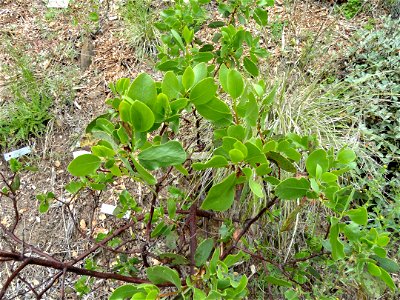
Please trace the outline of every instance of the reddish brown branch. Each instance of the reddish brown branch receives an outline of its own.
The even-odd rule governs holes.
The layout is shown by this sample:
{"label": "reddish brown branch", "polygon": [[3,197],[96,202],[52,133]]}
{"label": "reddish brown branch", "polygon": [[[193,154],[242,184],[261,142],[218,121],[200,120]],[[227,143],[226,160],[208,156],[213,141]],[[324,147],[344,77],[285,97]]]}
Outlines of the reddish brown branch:
{"label": "reddish brown branch", "polygon": [[[104,279],[112,279],[121,281],[125,282],[141,284],[142,283],[151,283],[150,281],[143,279],[134,277],[126,276],[114,273],[94,271],[72,266],[71,263],[57,262],[47,260],[42,258],[22,256],[18,253],[9,252],[5,251],[0,251],[0,257],[4,257],[11,258],[15,261],[22,261],[23,263],[18,269],[13,272],[13,277],[11,276],[7,281],[11,282],[26,265],[36,265],[56,269],[61,270],[65,272]],[[164,283],[157,286],[163,287],[174,286],[172,283]],[[0,294],[0,300],[2,295]]]}
{"label": "reddish brown branch", "polygon": [[[19,274],[29,263],[25,261],[23,261],[21,265],[16,269],[14,270],[10,276],[9,276],[0,292],[0,299],[4,299],[3,298],[8,288],[11,283]],[[13,260],[21,260],[21,256],[19,254],[15,254],[17,255],[16,257],[18,258],[13,258]],[[4,251],[0,251],[0,257],[1,255],[2,257],[1,253]],[[7,257],[6,255],[5,257]]]}
{"label": "reddish brown branch", "polygon": [[254,217],[248,221],[246,222],[244,227],[239,233],[235,239],[233,243],[221,256],[221,260],[222,260],[228,256],[236,246],[237,244],[243,236],[243,235],[247,233],[253,223],[254,223],[269,209],[277,202],[278,198],[277,199],[276,197],[269,202],[268,202],[266,206],[260,210],[260,212]]}
{"label": "reddish brown branch", "polygon": [[194,269],[195,265],[195,254],[197,247],[197,233],[196,218],[197,206],[196,202],[191,205],[189,212],[188,223],[189,221],[190,242],[190,274],[194,275],[195,271]]}

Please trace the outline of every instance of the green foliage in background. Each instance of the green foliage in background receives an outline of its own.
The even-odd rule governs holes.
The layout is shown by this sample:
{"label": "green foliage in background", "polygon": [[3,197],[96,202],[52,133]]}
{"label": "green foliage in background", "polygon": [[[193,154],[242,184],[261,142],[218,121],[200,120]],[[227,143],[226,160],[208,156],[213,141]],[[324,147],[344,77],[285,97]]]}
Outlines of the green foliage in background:
{"label": "green foliage in background", "polygon": [[52,112],[55,103],[62,105],[70,104],[74,96],[74,92],[72,88],[77,71],[76,66],[64,67],[60,71],[59,66],[54,65],[52,69],[45,71],[45,75],[41,74],[40,65],[46,63],[45,57],[35,57],[35,59],[31,59],[23,53],[22,48],[11,46],[7,39],[1,38],[5,45],[4,49],[11,59],[9,65],[1,65],[1,71],[8,76],[6,88],[4,91],[4,97],[5,101],[0,105],[0,148],[7,149],[21,143],[27,142],[30,137],[36,137],[41,135],[45,132],[48,121],[53,118]]}
{"label": "green foliage in background", "polygon": [[119,8],[119,12],[125,24],[124,37],[134,49],[139,58],[142,58],[144,54],[156,55],[156,46],[159,45],[159,34],[157,30],[154,26],[154,23],[156,19],[156,11],[152,6],[152,1],[148,0],[127,0],[122,3]]}

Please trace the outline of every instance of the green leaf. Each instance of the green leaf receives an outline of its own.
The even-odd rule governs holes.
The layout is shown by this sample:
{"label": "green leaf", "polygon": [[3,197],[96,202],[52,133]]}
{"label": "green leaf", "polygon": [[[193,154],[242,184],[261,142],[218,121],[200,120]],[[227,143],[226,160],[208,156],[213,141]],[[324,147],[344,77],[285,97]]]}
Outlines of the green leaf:
{"label": "green leaf", "polygon": [[133,81],[128,90],[127,95],[133,100],[138,100],[144,103],[151,108],[156,100],[157,96],[156,84],[152,78],[146,73],[142,73]]}
{"label": "green leaf", "polygon": [[228,162],[226,158],[220,155],[214,155],[209,161],[205,163],[193,163],[192,165],[193,169],[199,171],[199,170],[203,170],[209,168],[217,168],[226,167],[228,164]]}
{"label": "green leaf", "polygon": [[171,141],[160,145],[152,146],[142,151],[138,156],[140,164],[144,167],[149,170],[154,170],[161,167],[165,167],[169,166],[178,165],[184,163],[186,159],[186,153],[183,148],[181,144],[177,141]]}
{"label": "green leaf", "polygon": [[194,84],[195,76],[193,69],[189,66],[185,69],[185,70],[182,76],[182,83],[185,90],[189,90],[193,85]]}
{"label": "green leaf", "polygon": [[182,39],[178,32],[173,29],[171,29],[171,32],[173,36],[177,42],[179,47],[180,47],[182,51],[185,51],[185,47],[183,43]]}
{"label": "green leaf", "polygon": [[108,147],[100,145],[96,145],[96,146],[91,147],[91,151],[95,156],[102,157],[112,157],[115,155],[115,151],[112,149],[111,149]]}
{"label": "green leaf", "polygon": [[212,238],[209,238],[202,241],[197,248],[195,254],[195,265],[198,267],[202,266],[206,262],[210,255],[214,247],[214,243]]}
{"label": "green leaf", "polygon": [[231,160],[233,163],[237,163],[243,161],[245,157],[243,153],[239,150],[237,149],[232,149],[230,150],[229,151],[229,156]]}
{"label": "green leaf", "polygon": [[346,149],[341,149],[338,154],[337,160],[341,163],[343,164],[347,164],[353,162],[356,158],[356,156],[353,150],[344,148]]}
{"label": "green leaf", "polygon": [[235,263],[246,261],[249,257],[249,255],[240,250],[237,254],[229,254],[223,261],[228,268],[232,267]]}
{"label": "green leaf", "polygon": [[45,199],[41,201],[40,200],[39,211],[41,213],[46,213],[48,210],[50,206],[50,203],[48,199],[47,198]]}
{"label": "green leaf", "polygon": [[232,69],[228,71],[227,78],[227,86],[228,92],[231,97],[235,99],[239,97],[240,97],[243,92],[244,88],[244,82],[242,76],[237,70]]}
{"label": "green leaf", "polygon": [[249,72],[252,76],[257,77],[259,74],[259,70],[255,63],[250,59],[247,57],[245,57],[243,61],[244,67],[248,73]]}
{"label": "green leaf", "polygon": [[295,178],[289,178],[279,183],[275,190],[275,195],[281,199],[289,200],[293,200],[306,196],[306,195],[310,188],[310,184],[309,181],[304,178],[297,179]]}
{"label": "green leaf", "polygon": [[183,39],[184,37],[185,42],[187,45],[191,43],[193,39],[194,35],[194,30],[188,30],[190,29],[186,26],[185,26],[182,33]]}
{"label": "green leaf", "polygon": [[391,277],[387,271],[382,268],[380,268],[380,272],[381,272],[380,276],[379,276],[381,280],[385,282],[388,287],[393,291],[397,288],[396,287],[394,283],[392,278]]}
{"label": "green leaf", "polygon": [[330,221],[331,225],[329,233],[329,240],[332,250],[332,256],[334,260],[339,260],[344,258],[345,256],[343,243],[339,240],[339,219],[331,216]]}
{"label": "green leaf", "polygon": [[346,213],[347,217],[348,215],[352,221],[360,225],[367,225],[368,219],[368,215],[367,210],[364,206],[356,209],[348,210]]}
{"label": "green leaf", "polygon": [[381,257],[376,255],[373,255],[370,257],[377,261],[379,266],[384,269],[388,272],[392,273],[396,273],[400,272],[400,266],[394,261],[390,259],[385,257]]}
{"label": "green leaf", "polygon": [[137,293],[138,292],[138,288],[132,285],[128,284],[126,285],[124,285],[116,289],[111,295],[109,299],[110,300],[122,300],[131,299],[133,295]]}
{"label": "green leaf", "polygon": [[381,276],[381,271],[379,267],[375,264],[371,262],[368,262],[367,264],[367,268],[369,273],[374,276],[379,277]]}
{"label": "green leaf", "polygon": [[65,188],[69,193],[74,194],[78,192],[85,184],[83,182],[79,181],[72,181],[66,185]]}
{"label": "green leaf", "polygon": [[294,165],[287,159],[280,154],[276,152],[272,151],[270,151],[266,153],[267,158],[277,164],[277,166],[284,170],[292,173],[296,173],[296,169]]}
{"label": "green leaf", "polygon": [[210,28],[217,28],[225,26],[225,22],[221,21],[215,21],[208,24],[209,29]]}
{"label": "green leaf", "polygon": [[219,80],[224,91],[228,93],[228,87],[227,80],[229,69],[227,68],[225,64],[222,64],[219,71]]}
{"label": "green leaf", "polygon": [[216,211],[225,211],[231,207],[234,199],[235,189],[236,174],[234,172],[228,176],[220,183],[212,186],[205,199],[201,207],[201,208],[206,210],[208,209]]}
{"label": "green leaf", "polygon": [[268,282],[274,285],[289,287],[290,287],[293,285],[288,281],[272,276],[268,276],[264,279]]}
{"label": "green leaf", "polygon": [[306,161],[306,168],[310,176],[314,177],[315,178],[316,176],[317,168],[318,164],[321,168],[322,173],[327,172],[329,165],[329,160],[328,160],[326,151],[322,149],[318,149],[314,151],[308,156],[308,157]]}
{"label": "green leaf", "polygon": [[164,76],[161,87],[162,91],[170,100],[173,99],[177,98],[180,92],[180,85],[178,80],[174,72],[172,71],[168,71]]}
{"label": "green leaf", "polygon": [[145,170],[142,165],[141,165],[134,159],[132,155],[131,156],[132,162],[135,167],[136,171],[139,173],[141,178],[151,185],[155,185],[157,181],[152,174],[151,174]]}
{"label": "green leaf", "polygon": [[146,269],[147,276],[150,281],[155,284],[161,284],[166,282],[170,282],[174,284],[180,291],[181,287],[181,283],[178,272],[168,267],[164,266],[153,266],[155,267],[150,267]]}
{"label": "green leaf", "polygon": [[10,185],[10,188],[12,192],[16,192],[20,187],[20,176],[17,174],[16,174],[13,179]]}
{"label": "green leaf", "polygon": [[216,91],[217,91],[217,86],[214,82],[214,78],[209,77],[202,80],[196,84],[193,88],[190,93],[190,99],[196,106],[205,104],[211,100],[214,96]]}
{"label": "green leaf", "polygon": [[67,169],[74,176],[85,176],[93,173],[99,168],[101,164],[101,160],[97,156],[90,154],[83,154],[83,155],[76,157],[69,165]]}
{"label": "green leaf", "polygon": [[155,120],[155,117],[151,109],[145,104],[139,101],[136,101],[132,104],[131,109],[131,123],[136,131],[139,132],[145,132],[149,130],[154,124]]}
{"label": "green leaf", "polygon": [[263,189],[260,183],[259,183],[252,179],[250,179],[249,182],[249,186],[252,192],[259,198],[264,198],[264,194]]}
{"label": "green leaf", "polygon": [[253,17],[256,22],[261,26],[266,26],[268,23],[268,11],[263,9],[259,7],[257,7],[254,11]]}
{"label": "green leaf", "polygon": [[126,122],[131,124],[131,116],[130,109],[132,104],[124,100],[119,104],[119,108],[118,108],[121,121]]}
{"label": "green leaf", "polygon": [[238,139],[239,141],[243,141],[245,137],[245,128],[241,125],[232,125],[228,127],[227,132],[228,136]]}
{"label": "green leaf", "polygon": [[203,300],[207,298],[207,295],[201,290],[197,288],[193,287],[192,290],[193,288],[193,300]]}
{"label": "green leaf", "polygon": [[326,172],[322,174],[321,179],[323,182],[327,183],[336,182],[338,179],[337,175],[334,174],[329,172]]}
{"label": "green leaf", "polygon": [[206,63],[203,62],[198,64],[193,68],[193,71],[195,75],[195,79],[194,84],[196,84],[207,77],[207,72],[208,74],[207,67]]}
{"label": "green leaf", "polygon": [[210,101],[203,105],[197,105],[196,108],[200,115],[204,117],[206,119],[212,122],[222,126],[224,125],[228,125],[232,123],[232,115],[230,110],[227,104],[215,97]]}

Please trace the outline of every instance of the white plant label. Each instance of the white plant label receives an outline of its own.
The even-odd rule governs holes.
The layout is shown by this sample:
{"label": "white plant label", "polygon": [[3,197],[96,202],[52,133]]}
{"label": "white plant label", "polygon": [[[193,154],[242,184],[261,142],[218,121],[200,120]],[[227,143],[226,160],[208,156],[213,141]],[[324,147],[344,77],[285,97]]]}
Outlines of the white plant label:
{"label": "white plant label", "polygon": [[4,153],[4,159],[7,161],[11,160],[13,158],[17,158],[30,153],[31,152],[31,148],[28,146],[8,153]]}
{"label": "white plant label", "polygon": [[[101,210],[100,208],[101,213],[107,214],[109,215],[113,215],[114,209],[115,211],[116,206],[112,205],[106,204],[103,203],[101,206]],[[127,211],[123,218],[128,219],[129,219],[130,215],[130,211]]]}
{"label": "white plant label", "polygon": [[82,155],[87,154],[91,154],[91,152],[84,150],[77,150],[79,151],[75,151],[71,154],[73,154],[73,158],[75,158]]}
{"label": "white plant label", "polygon": [[69,0],[49,0],[47,6],[49,8],[67,8],[69,3]]}

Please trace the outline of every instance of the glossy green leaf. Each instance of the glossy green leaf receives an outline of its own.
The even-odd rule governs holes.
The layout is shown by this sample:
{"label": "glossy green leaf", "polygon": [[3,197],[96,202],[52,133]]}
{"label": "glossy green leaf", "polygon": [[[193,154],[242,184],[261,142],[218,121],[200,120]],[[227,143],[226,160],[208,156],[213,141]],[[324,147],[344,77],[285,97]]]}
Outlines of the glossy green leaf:
{"label": "glossy green leaf", "polygon": [[232,149],[230,150],[229,151],[229,155],[230,159],[233,163],[237,163],[243,161],[245,157],[243,153],[240,150],[236,149]]}
{"label": "glossy green leaf", "polygon": [[147,276],[150,281],[155,284],[160,284],[168,282],[173,283],[180,291],[181,287],[181,283],[180,278],[178,272],[168,267],[164,266],[153,266],[155,267],[150,267],[146,269]]}
{"label": "glossy green leaf", "polygon": [[272,276],[266,276],[265,279],[268,282],[274,285],[287,287],[291,287],[293,285],[288,281]]}
{"label": "glossy green leaf", "polygon": [[214,96],[216,91],[217,91],[217,86],[214,82],[214,78],[209,77],[202,80],[196,84],[193,88],[190,93],[190,99],[196,106],[205,104],[211,100]]}
{"label": "glossy green leaf", "polygon": [[226,167],[228,164],[228,162],[226,158],[220,155],[214,155],[210,160],[205,163],[193,163],[192,166],[194,170],[203,170],[209,168],[217,168]]}
{"label": "glossy green leaf", "polygon": [[219,80],[222,87],[224,91],[228,93],[228,86],[227,81],[229,69],[227,68],[225,64],[222,64],[219,71]]}
{"label": "glossy green leaf", "polygon": [[122,300],[131,299],[133,295],[137,293],[138,292],[138,288],[137,287],[133,285],[128,284],[117,288],[114,292],[110,295],[109,300]]}
{"label": "glossy green leaf", "polygon": [[213,186],[212,186],[205,199],[201,207],[203,209],[208,210],[208,209],[216,211],[224,211],[228,209],[232,206],[234,198],[235,190],[236,174],[232,173],[219,183]]}
{"label": "glossy green leaf", "polygon": [[154,115],[151,109],[145,104],[139,101],[135,101],[131,106],[131,123],[136,131],[139,132],[145,132],[147,131],[154,125],[155,119]]}
{"label": "glossy green leaf", "polygon": [[345,148],[339,151],[337,159],[340,163],[345,164],[347,164],[354,161],[356,158],[356,156],[353,150]]}
{"label": "glossy green leaf", "polygon": [[96,145],[96,146],[91,147],[91,151],[95,156],[102,157],[112,157],[115,155],[115,151],[112,149],[111,149],[108,147],[100,145]]}
{"label": "glossy green leaf", "polygon": [[258,25],[262,26],[266,26],[268,23],[268,11],[259,7],[257,7],[254,11],[253,17],[255,21],[256,21]]}
{"label": "glossy green leaf", "polygon": [[306,196],[306,195],[310,188],[310,184],[309,181],[304,178],[297,179],[295,178],[289,178],[279,183],[275,190],[275,195],[281,199],[288,200],[293,200]]}
{"label": "glossy green leaf", "polygon": [[207,77],[208,72],[207,68],[207,64],[203,62],[198,64],[193,68],[194,75],[195,73],[195,79],[194,84],[196,84]]}
{"label": "glossy green leaf", "polygon": [[381,257],[377,255],[374,255],[370,257],[377,261],[378,265],[382,268],[391,273],[396,273],[400,272],[400,268],[399,264],[392,260],[386,257]]}
{"label": "glossy green leaf", "polygon": [[381,273],[379,277],[382,281],[384,281],[387,286],[393,291],[396,289],[396,286],[393,280],[389,274],[385,269],[381,268],[380,267],[380,271]]}
{"label": "glossy green leaf", "polygon": [[378,277],[380,277],[381,273],[381,271],[379,267],[375,264],[371,262],[368,262],[367,265],[368,272],[372,275]]}
{"label": "glossy green leaf", "polygon": [[182,51],[185,51],[185,47],[184,45],[181,37],[177,31],[173,29],[171,29],[171,32],[175,40],[177,41],[178,45]]}
{"label": "glossy green leaf", "polygon": [[231,97],[235,99],[239,97],[240,97],[243,92],[244,88],[244,82],[242,76],[237,70],[232,69],[228,71],[227,78],[227,86],[228,92]]}
{"label": "glossy green leaf", "polygon": [[244,66],[245,70],[251,74],[252,76],[257,77],[259,74],[259,70],[255,63],[250,59],[247,57],[245,57],[243,61]]}
{"label": "glossy green leaf", "polygon": [[83,154],[83,155],[76,157],[69,165],[67,169],[74,176],[86,176],[93,173],[99,168],[101,164],[101,160],[97,156],[90,154]]}
{"label": "glossy green leaf", "polygon": [[119,113],[121,121],[126,122],[131,124],[131,115],[130,111],[131,107],[132,104],[124,100],[124,101],[121,102],[118,109],[119,109]]}
{"label": "glossy green leaf", "polygon": [[293,173],[296,173],[296,169],[294,165],[287,159],[280,154],[276,152],[272,151],[270,151],[266,153],[267,158],[275,163],[279,167],[286,171]]}
{"label": "glossy green leaf", "polygon": [[360,225],[367,225],[368,219],[368,215],[367,210],[364,206],[356,209],[348,210],[346,213],[347,217],[348,215],[352,221]]}
{"label": "glossy green leaf", "polygon": [[230,110],[228,106],[222,101],[215,97],[210,101],[203,105],[197,105],[196,108],[200,115],[204,117],[206,119],[212,122],[222,126],[223,125],[228,125],[232,123],[232,115]]}
{"label": "glossy green leaf", "polygon": [[175,99],[179,96],[180,90],[180,85],[178,80],[174,72],[170,71],[168,71],[164,76],[161,87],[163,93],[171,100],[171,99]]}
{"label": "glossy green leaf", "polygon": [[259,198],[263,198],[264,196],[263,188],[260,183],[252,179],[250,179],[249,182],[249,186],[252,192]]}
{"label": "glossy green leaf", "polygon": [[146,73],[142,73],[133,81],[128,90],[127,95],[133,100],[138,100],[142,102],[151,108],[153,105],[157,97],[156,85],[153,79]]}
{"label": "glossy green leaf", "polygon": [[136,170],[139,174],[141,178],[149,184],[151,185],[155,185],[157,181],[156,180],[152,174],[151,174],[131,156],[131,158],[132,162],[135,167]]}
{"label": "glossy green leaf", "polygon": [[306,169],[310,176],[315,177],[316,177],[317,168],[318,164],[321,168],[322,173],[327,172],[329,165],[329,160],[328,160],[326,151],[322,149],[318,149],[314,151],[313,151],[308,157],[306,161]]}
{"label": "glossy green leaf", "polygon": [[198,268],[199,267],[205,264],[209,257],[214,247],[214,242],[212,238],[208,238],[208,239],[203,240],[198,246],[195,253],[195,264]]}
{"label": "glossy green leaf", "polygon": [[195,75],[193,70],[192,67],[188,66],[185,70],[182,76],[182,83],[185,90],[189,90],[193,85],[195,80]]}
{"label": "glossy green leaf", "polygon": [[334,217],[330,218],[331,225],[329,233],[329,240],[332,250],[332,256],[334,260],[339,260],[344,258],[345,256],[343,243],[339,240],[339,219]]}
{"label": "glossy green leaf", "polygon": [[181,144],[177,141],[170,141],[166,143],[159,145],[149,147],[142,151],[138,156],[139,161],[142,166],[149,170],[154,170],[158,168],[182,164],[186,159],[186,153],[183,148]]}

